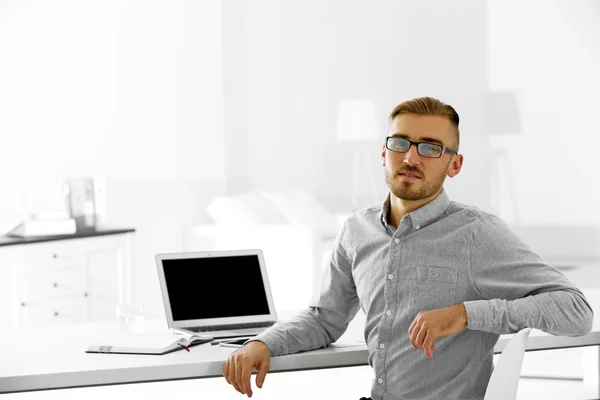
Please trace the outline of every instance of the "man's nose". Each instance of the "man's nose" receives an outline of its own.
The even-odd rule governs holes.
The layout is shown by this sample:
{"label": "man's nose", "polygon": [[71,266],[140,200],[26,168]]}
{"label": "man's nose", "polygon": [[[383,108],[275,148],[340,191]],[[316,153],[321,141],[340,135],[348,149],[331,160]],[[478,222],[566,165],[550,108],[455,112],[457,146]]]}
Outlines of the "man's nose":
{"label": "man's nose", "polygon": [[421,160],[419,155],[417,151],[417,147],[416,145],[412,145],[409,149],[405,154],[404,163],[411,165],[415,165],[419,164]]}

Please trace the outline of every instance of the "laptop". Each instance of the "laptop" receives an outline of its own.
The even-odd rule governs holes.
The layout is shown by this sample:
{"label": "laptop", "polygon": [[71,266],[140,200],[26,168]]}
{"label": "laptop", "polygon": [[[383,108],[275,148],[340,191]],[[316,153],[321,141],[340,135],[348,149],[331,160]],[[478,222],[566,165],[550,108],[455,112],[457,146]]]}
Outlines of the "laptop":
{"label": "laptop", "polygon": [[168,326],[172,331],[181,331],[188,334],[202,334],[217,338],[229,338],[257,335],[277,322],[276,314],[267,275],[263,254],[260,249],[246,250],[214,251],[159,254],[155,257]]}

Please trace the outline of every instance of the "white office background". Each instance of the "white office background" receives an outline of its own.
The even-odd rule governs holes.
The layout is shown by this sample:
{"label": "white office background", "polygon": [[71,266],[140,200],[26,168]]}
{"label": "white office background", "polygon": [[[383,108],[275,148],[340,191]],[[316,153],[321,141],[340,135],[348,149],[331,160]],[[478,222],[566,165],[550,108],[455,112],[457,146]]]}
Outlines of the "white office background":
{"label": "white office background", "polygon": [[[61,201],[53,195],[56,181],[69,176],[103,177],[107,184],[107,221],[116,226],[134,227],[134,292],[136,301],[143,304],[148,317],[164,316],[153,260],[154,253],[184,250],[185,229],[210,221],[205,209],[215,197],[259,190],[278,191],[301,190],[313,195],[333,214],[351,213],[352,157],[357,144],[336,139],[337,113],[342,100],[372,99],[384,130],[389,113],[397,103],[417,96],[433,96],[455,106],[461,117],[461,151],[465,157],[462,173],[445,184],[451,198],[496,213],[513,225],[547,225],[549,244],[560,227],[599,229],[600,221],[598,96],[600,83],[600,2],[589,0],[482,1],[410,0],[234,0],[23,1],[1,0],[0,11],[0,230],[4,233],[30,213],[55,207]],[[381,139],[359,144],[369,152],[377,201],[387,193],[379,160]],[[171,383],[178,397],[202,398],[203,390],[233,391],[205,381]],[[510,93],[519,111],[490,110],[490,99],[498,92]],[[333,371],[315,374],[314,387],[345,384],[350,381]],[[516,120],[515,131],[495,132],[489,121],[505,118]],[[359,197],[364,206],[375,199],[367,185],[362,185]],[[14,399],[46,397],[49,392],[14,395]],[[108,393],[110,388],[81,389],[86,395]],[[538,394],[556,384],[544,382]]]}

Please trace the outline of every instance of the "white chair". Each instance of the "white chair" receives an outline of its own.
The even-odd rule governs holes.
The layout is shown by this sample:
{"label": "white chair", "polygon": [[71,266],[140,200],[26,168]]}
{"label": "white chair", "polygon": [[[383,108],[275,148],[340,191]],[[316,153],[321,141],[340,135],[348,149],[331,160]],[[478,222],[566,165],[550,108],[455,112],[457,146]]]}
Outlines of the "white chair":
{"label": "white chair", "polygon": [[517,333],[508,343],[502,352],[496,364],[488,384],[484,400],[512,400],[516,399],[522,364],[526,345],[531,328],[524,328]]}

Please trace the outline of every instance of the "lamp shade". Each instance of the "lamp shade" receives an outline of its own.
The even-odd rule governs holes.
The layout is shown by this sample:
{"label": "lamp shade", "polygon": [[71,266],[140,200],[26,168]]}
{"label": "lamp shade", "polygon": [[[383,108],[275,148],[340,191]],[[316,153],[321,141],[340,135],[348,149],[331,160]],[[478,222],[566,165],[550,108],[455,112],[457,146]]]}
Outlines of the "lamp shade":
{"label": "lamp shade", "polygon": [[344,101],[340,104],[338,121],[336,130],[338,140],[345,141],[353,141],[377,139],[381,137],[381,133],[377,121],[375,111],[375,105],[373,101],[367,100],[349,100]]}
{"label": "lamp shade", "polygon": [[513,135],[521,133],[521,117],[517,102],[516,94],[511,91],[498,91],[489,93],[489,131],[491,135]]}

